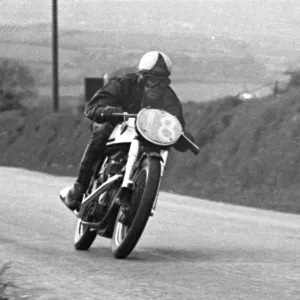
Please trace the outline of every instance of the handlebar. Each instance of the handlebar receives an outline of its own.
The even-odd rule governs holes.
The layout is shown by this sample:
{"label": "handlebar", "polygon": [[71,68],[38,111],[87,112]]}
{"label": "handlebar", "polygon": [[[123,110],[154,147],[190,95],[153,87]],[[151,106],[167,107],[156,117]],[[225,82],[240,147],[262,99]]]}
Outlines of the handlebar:
{"label": "handlebar", "polygon": [[190,148],[189,149],[193,154],[198,155],[200,152],[200,148],[191,140],[185,135],[183,134],[185,133],[182,133],[182,137],[190,144]]}
{"label": "handlebar", "polygon": [[[190,144],[190,148],[189,149],[193,154],[198,155],[200,152],[200,148],[191,140],[183,133],[182,132],[182,137]],[[121,113],[112,113],[112,116],[121,117],[123,116],[125,118],[136,118],[137,116],[137,114],[133,114],[125,112]]]}
{"label": "handlebar", "polygon": [[137,116],[137,114],[133,114],[125,112],[121,113],[112,113],[112,116],[121,117],[132,118],[136,118]]}

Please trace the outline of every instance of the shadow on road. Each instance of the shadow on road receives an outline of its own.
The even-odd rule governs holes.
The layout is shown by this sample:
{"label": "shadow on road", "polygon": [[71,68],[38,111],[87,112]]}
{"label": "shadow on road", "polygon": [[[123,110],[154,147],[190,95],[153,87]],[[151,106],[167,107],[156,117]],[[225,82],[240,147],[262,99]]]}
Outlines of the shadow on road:
{"label": "shadow on road", "polygon": [[[179,261],[209,261],[214,260],[215,254],[212,254],[211,251],[206,251],[202,249],[180,249],[162,248],[149,247],[145,248],[138,248],[134,249],[132,253],[127,257],[126,261],[143,262],[154,262]],[[114,259],[113,255],[109,247],[92,247],[89,251],[79,252],[79,253],[87,258],[96,259],[102,258],[107,259]]]}
{"label": "shadow on road", "polygon": [[[209,262],[232,263],[266,262],[270,261],[274,258],[267,250],[259,249],[254,250],[239,247],[225,248],[204,248],[158,248],[154,246],[152,247],[138,247],[129,255],[125,261],[132,262],[165,262],[169,261],[188,262]],[[104,259],[115,260],[111,252],[110,247],[92,247],[89,251],[80,253],[88,259]]]}
{"label": "shadow on road", "polygon": [[192,261],[209,261],[214,259],[214,255],[211,253],[202,249],[194,249],[162,248],[148,247],[146,248],[138,249],[131,254],[128,258],[128,260],[143,261],[159,262],[172,261],[187,261],[185,262]]}

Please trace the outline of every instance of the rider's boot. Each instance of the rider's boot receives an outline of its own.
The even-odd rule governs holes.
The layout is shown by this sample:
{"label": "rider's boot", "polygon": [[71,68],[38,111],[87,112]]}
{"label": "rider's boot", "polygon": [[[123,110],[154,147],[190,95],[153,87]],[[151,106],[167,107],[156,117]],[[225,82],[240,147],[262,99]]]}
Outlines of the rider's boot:
{"label": "rider's boot", "polygon": [[84,193],[85,193],[89,186],[91,179],[93,175],[93,168],[89,169],[84,166],[81,165],[79,171],[78,177],[73,186],[69,191],[64,201],[68,208],[72,210],[79,209],[81,203],[83,198]]}
{"label": "rider's boot", "polygon": [[94,167],[95,163],[99,161],[104,152],[104,147],[114,127],[110,124],[106,122],[102,124],[93,123],[93,134],[92,138],[88,144],[83,155],[80,166],[79,170],[78,177],[74,185],[69,191],[64,201],[67,206],[72,210],[79,208],[84,194],[87,190],[90,184],[91,179],[94,173]]}

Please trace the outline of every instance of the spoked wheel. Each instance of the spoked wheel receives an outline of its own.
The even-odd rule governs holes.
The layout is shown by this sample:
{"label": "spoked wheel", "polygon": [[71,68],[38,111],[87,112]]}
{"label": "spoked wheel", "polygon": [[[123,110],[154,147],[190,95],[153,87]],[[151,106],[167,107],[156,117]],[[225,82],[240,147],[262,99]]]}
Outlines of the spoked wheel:
{"label": "spoked wheel", "polygon": [[[97,235],[97,230],[96,230],[92,228],[88,225],[82,223],[82,221],[91,222],[96,222],[100,221],[91,216],[91,212],[95,209],[94,208],[95,203],[91,203],[90,207],[87,207],[85,215],[81,218],[83,219],[78,219],[74,237],[74,247],[78,250],[88,250],[91,246],[95,239]],[[97,186],[97,181],[93,179],[95,181],[93,181],[91,189],[90,194],[94,192],[97,189],[98,185]],[[101,167],[101,172],[105,166],[105,165],[107,161],[107,157],[106,157]]]}
{"label": "spoked wheel", "polygon": [[87,208],[87,213],[82,219],[78,219],[74,238],[74,247],[78,250],[88,250],[94,241],[97,235],[97,230],[91,228],[87,225],[82,223],[82,220],[85,221],[91,222],[96,221],[88,217],[88,212],[93,208]]}
{"label": "spoked wheel", "polygon": [[[74,247],[78,250],[88,250],[94,241],[97,235],[97,230],[91,228],[87,225],[82,223],[82,221],[91,222],[96,222],[95,218],[91,217],[90,213],[93,209],[94,203],[92,203],[89,205],[91,206],[86,209],[86,213],[85,214],[82,218],[77,220],[77,224],[74,237]],[[96,182],[94,182],[91,190],[91,194],[97,187]]]}
{"label": "spoked wheel", "polygon": [[[130,227],[127,225],[122,224],[124,223],[118,222],[116,224],[114,240],[115,246],[118,247],[121,245],[128,233]],[[121,211],[120,210],[118,217],[119,219],[121,215]]]}
{"label": "spoked wheel", "polygon": [[142,163],[140,168],[134,177],[135,188],[131,197],[130,209],[127,216],[129,222],[124,222],[120,220],[121,219],[123,212],[121,208],[116,219],[112,240],[112,252],[116,258],[126,258],[132,251],[136,245],[148,221],[159,186],[160,178],[160,173],[161,167],[160,162],[157,158],[147,157]]}

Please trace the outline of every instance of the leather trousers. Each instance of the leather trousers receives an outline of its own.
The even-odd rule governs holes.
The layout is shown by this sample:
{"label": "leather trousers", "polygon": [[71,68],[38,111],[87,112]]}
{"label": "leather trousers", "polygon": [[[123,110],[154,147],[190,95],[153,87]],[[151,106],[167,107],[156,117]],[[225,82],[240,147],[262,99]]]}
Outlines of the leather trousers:
{"label": "leather trousers", "polygon": [[92,136],[85,150],[80,163],[77,180],[76,179],[76,183],[79,183],[82,188],[85,192],[88,188],[92,177],[94,172],[94,167],[96,164],[102,157],[104,150],[105,145],[109,138],[115,126],[107,122],[101,124],[93,122],[92,127]]}

